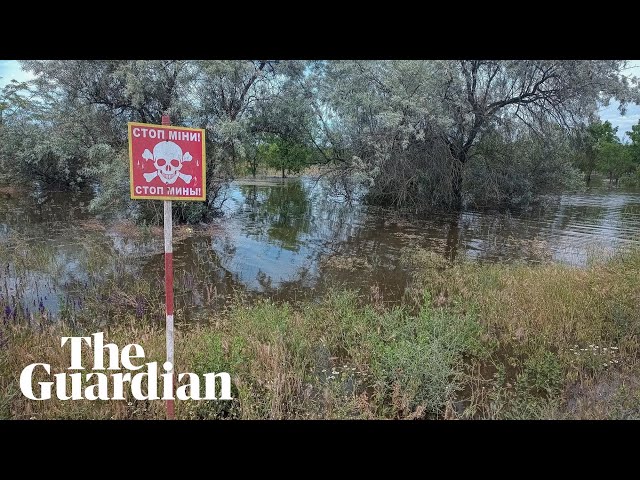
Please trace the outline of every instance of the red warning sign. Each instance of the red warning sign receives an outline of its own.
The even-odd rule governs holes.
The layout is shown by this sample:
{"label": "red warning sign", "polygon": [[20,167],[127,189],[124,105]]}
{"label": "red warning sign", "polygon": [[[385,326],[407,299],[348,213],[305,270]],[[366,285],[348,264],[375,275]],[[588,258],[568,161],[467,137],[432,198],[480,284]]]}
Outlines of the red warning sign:
{"label": "red warning sign", "polygon": [[130,169],[130,191],[132,199],[139,199],[203,201],[206,199],[205,150],[205,130],[173,126],[156,125],[130,122],[128,126]]}

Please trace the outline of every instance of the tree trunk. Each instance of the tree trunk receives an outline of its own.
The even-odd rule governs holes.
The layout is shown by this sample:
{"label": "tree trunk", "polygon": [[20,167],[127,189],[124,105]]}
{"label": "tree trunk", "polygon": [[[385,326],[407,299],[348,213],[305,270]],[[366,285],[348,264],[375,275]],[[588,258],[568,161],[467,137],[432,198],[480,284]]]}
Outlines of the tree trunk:
{"label": "tree trunk", "polygon": [[465,161],[454,157],[452,167],[452,180],[451,186],[452,196],[451,209],[458,210],[462,209],[462,174]]}
{"label": "tree trunk", "polygon": [[285,176],[285,167],[283,163],[282,168],[282,177],[284,180]]}
{"label": "tree trunk", "polygon": [[458,142],[449,142],[449,150],[451,154],[451,193],[452,197],[450,203],[450,208],[453,210],[462,210],[462,189],[463,169],[468,157],[468,152],[470,147],[461,146]]}
{"label": "tree trunk", "polygon": [[589,186],[591,181],[592,172],[593,171],[589,170],[586,177],[586,185]]}

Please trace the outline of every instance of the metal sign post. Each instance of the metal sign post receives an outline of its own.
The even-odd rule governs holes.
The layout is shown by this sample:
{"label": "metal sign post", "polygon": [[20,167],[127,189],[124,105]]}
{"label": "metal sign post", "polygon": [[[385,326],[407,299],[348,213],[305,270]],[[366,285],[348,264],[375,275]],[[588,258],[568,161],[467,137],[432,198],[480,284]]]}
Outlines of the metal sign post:
{"label": "metal sign post", "polygon": [[[205,130],[171,126],[169,115],[162,115],[162,125],[153,125],[132,122],[128,123],[130,168],[130,195],[132,199],[155,199],[164,201],[164,248],[165,282],[166,336],[166,361],[172,364],[172,398],[176,390],[174,342],[174,314],[172,230],[172,200],[202,201],[206,200],[206,179]],[[167,419],[175,419],[175,410],[174,399],[167,399],[166,404]]]}
{"label": "metal sign post", "polygon": [[[173,304],[173,272],[172,229],[172,200],[164,200],[164,218],[163,222],[164,236],[165,283],[166,332],[166,361],[174,365],[174,327]],[[166,402],[167,419],[175,419],[174,400],[169,398]],[[162,115],[162,125],[170,126],[170,119],[168,115]],[[175,366],[172,375],[172,392],[175,393]]]}

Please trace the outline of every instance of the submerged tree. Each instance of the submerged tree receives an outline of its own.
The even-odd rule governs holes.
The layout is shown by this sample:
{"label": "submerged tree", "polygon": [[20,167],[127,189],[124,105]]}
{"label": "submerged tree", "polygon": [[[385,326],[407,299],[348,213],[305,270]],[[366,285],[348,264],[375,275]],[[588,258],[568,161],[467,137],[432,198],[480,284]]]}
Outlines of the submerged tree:
{"label": "submerged tree", "polygon": [[[3,88],[0,94],[0,175],[4,181],[20,182],[26,179],[37,182],[42,186],[52,186],[56,188],[77,187],[84,185],[88,177],[87,164],[81,160],[87,155],[87,148],[78,135],[74,135],[68,122],[58,120],[54,107],[30,85],[14,81]],[[68,116],[72,116],[74,112],[65,109],[61,111]]]}
{"label": "submerged tree", "polygon": [[145,218],[157,218],[152,202],[132,202],[121,194],[128,181],[126,123],[132,121],[159,123],[161,115],[168,112],[174,124],[206,128],[208,197],[205,203],[178,202],[174,213],[181,221],[200,221],[217,210],[225,183],[249,164],[254,175],[259,159],[268,160],[285,174],[319,159],[338,175],[333,176],[352,193],[358,184],[366,186],[368,202],[398,207],[459,209],[466,201],[481,205],[514,205],[572,183],[576,173],[569,161],[578,145],[565,142],[568,137],[585,140],[587,154],[577,162],[588,178],[595,165],[597,131],[578,134],[578,126],[590,123],[599,105],[616,97],[622,107],[638,98],[638,86],[623,75],[624,61],[488,61],[281,61],[93,60],[71,61],[50,60],[21,62],[36,79],[4,90],[0,103],[1,161],[15,178],[39,178],[42,183],[70,189],[90,183],[97,189],[93,207],[115,206]]}
{"label": "submerged tree", "polygon": [[[151,61],[93,60],[69,61],[22,61],[23,67],[35,75],[30,88],[45,100],[47,116],[46,120],[24,122],[24,129],[40,129],[43,133],[25,136],[40,146],[42,138],[57,138],[59,150],[45,149],[52,154],[49,163],[56,163],[63,153],[70,152],[70,172],[82,171],[84,179],[97,183],[97,194],[93,203],[94,207],[119,206],[118,210],[137,211],[145,217],[156,218],[157,213],[150,202],[132,202],[122,196],[128,181],[126,122],[133,121],[158,124],[163,113],[169,114],[174,124],[204,128],[206,132],[207,152],[207,201],[203,203],[178,202],[173,212],[181,221],[198,221],[215,212],[225,183],[233,176],[238,164],[246,155],[245,146],[255,144],[254,136],[261,131],[271,131],[275,126],[263,122],[265,105],[276,106],[302,97],[282,96],[283,86],[291,86],[303,70],[303,62],[253,61],[209,61],[155,60]],[[280,118],[276,127],[286,137],[285,119]]]}
{"label": "submerged tree", "polygon": [[508,135],[498,130],[485,134],[482,140],[475,148],[474,156],[464,173],[464,189],[470,198],[470,202],[477,207],[490,207],[523,208],[542,195],[556,193],[569,188],[577,187],[581,182],[581,175],[571,162],[572,147],[571,140],[561,128],[553,124],[549,124],[544,127],[545,131],[544,136],[525,129],[515,134]]}
{"label": "submerged tree", "polygon": [[322,62],[317,65],[314,73],[321,90],[316,110],[323,128],[322,146],[331,147],[331,160],[361,175],[371,185],[370,196],[374,201],[399,205],[460,207],[463,200],[463,177],[484,138],[499,128],[507,141],[523,130],[529,130],[542,137],[546,132],[544,126],[552,122],[567,130],[593,115],[599,103],[615,98],[621,102],[621,107],[638,98],[637,84],[631,84],[621,72],[625,61],[504,61],[462,60],[458,61],[358,61]]}

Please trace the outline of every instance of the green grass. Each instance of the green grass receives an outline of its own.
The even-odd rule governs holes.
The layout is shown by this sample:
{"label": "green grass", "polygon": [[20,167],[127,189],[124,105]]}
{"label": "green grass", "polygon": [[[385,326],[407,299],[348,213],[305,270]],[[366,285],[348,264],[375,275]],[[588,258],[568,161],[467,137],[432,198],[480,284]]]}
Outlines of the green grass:
{"label": "green grass", "polygon": [[[640,252],[634,251],[591,263],[585,269],[549,264],[541,265],[457,263],[453,265],[423,250],[405,252],[416,277],[401,306],[387,307],[375,298],[336,290],[318,302],[276,303],[266,300],[251,304],[240,296],[218,313],[206,313],[194,323],[177,323],[176,364],[178,372],[230,372],[234,401],[176,401],[177,418],[273,419],[298,418],[640,418]],[[35,361],[50,363],[57,373],[68,367],[68,351],[60,348],[60,336],[104,331],[108,341],[121,345],[134,342],[143,345],[149,361],[163,361],[165,341],[161,310],[150,309],[139,315],[137,298],[150,300],[158,290],[153,282],[135,277],[117,265],[127,259],[116,259],[110,274],[98,275],[103,263],[98,254],[89,259],[96,273],[85,290],[86,302],[82,309],[68,309],[57,321],[18,318],[0,326],[0,418],[164,418],[163,401],[29,401],[20,394],[17,381],[22,368]],[[47,255],[25,256],[18,276],[38,267]],[[17,254],[5,246],[0,255]]]}
{"label": "green grass", "polygon": [[[239,303],[224,317],[197,324],[179,326],[176,341],[178,370],[200,373],[226,371],[232,374],[234,400],[225,402],[178,402],[177,413],[182,418],[398,418],[414,415],[432,417],[440,416],[461,385],[464,367],[463,354],[472,355],[481,348],[478,342],[479,326],[471,316],[459,317],[433,310],[427,299],[416,316],[400,308],[386,312],[375,312],[370,305],[363,305],[353,292],[334,293],[320,304],[305,304],[295,308],[288,304],[276,305],[267,301],[248,307]],[[68,353],[58,346],[61,335],[91,333],[92,329],[63,323],[38,329],[18,324],[2,328],[9,340],[0,353],[0,414],[6,418],[155,418],[163,416],[162,402],[63,402],[59,401],[35,402],[16,394],[18,376],[23,367],[35,361],[49,362],[55,371],[62,371],[68,364]],[[102,329],[109,341],[124,345],[135,341],[142,345],[150,361],[162,361],[164,334],[162,327],[131,320],[122,319]]]}
{"label": "green grass", "polygon": [[460,263],[453,265],[434,264],[431,253],[423,251],[407,252],[408,262],[419,265],[415,272],[413,297],[420,296],[424,289],[431,291],[438,304],[450,311],[463,311],[471,306],[477,310],[479,322],[490,334],[482,342],[492,350],[488,360],[471,360],[467,415],[482,418],[609,418],[602,411],[602,402],[592,400],[603,396],[596,392],[607,390],[606,402],[610,411],[618,411],[616,419],[637,415],[639,404],[630,399],[638,398],[637,380],[640,376],[640,369],[638,364],[640,323],[640,250],[631,250],[600,261],[596,254],[586,269],[554,264],[541,265]]}

